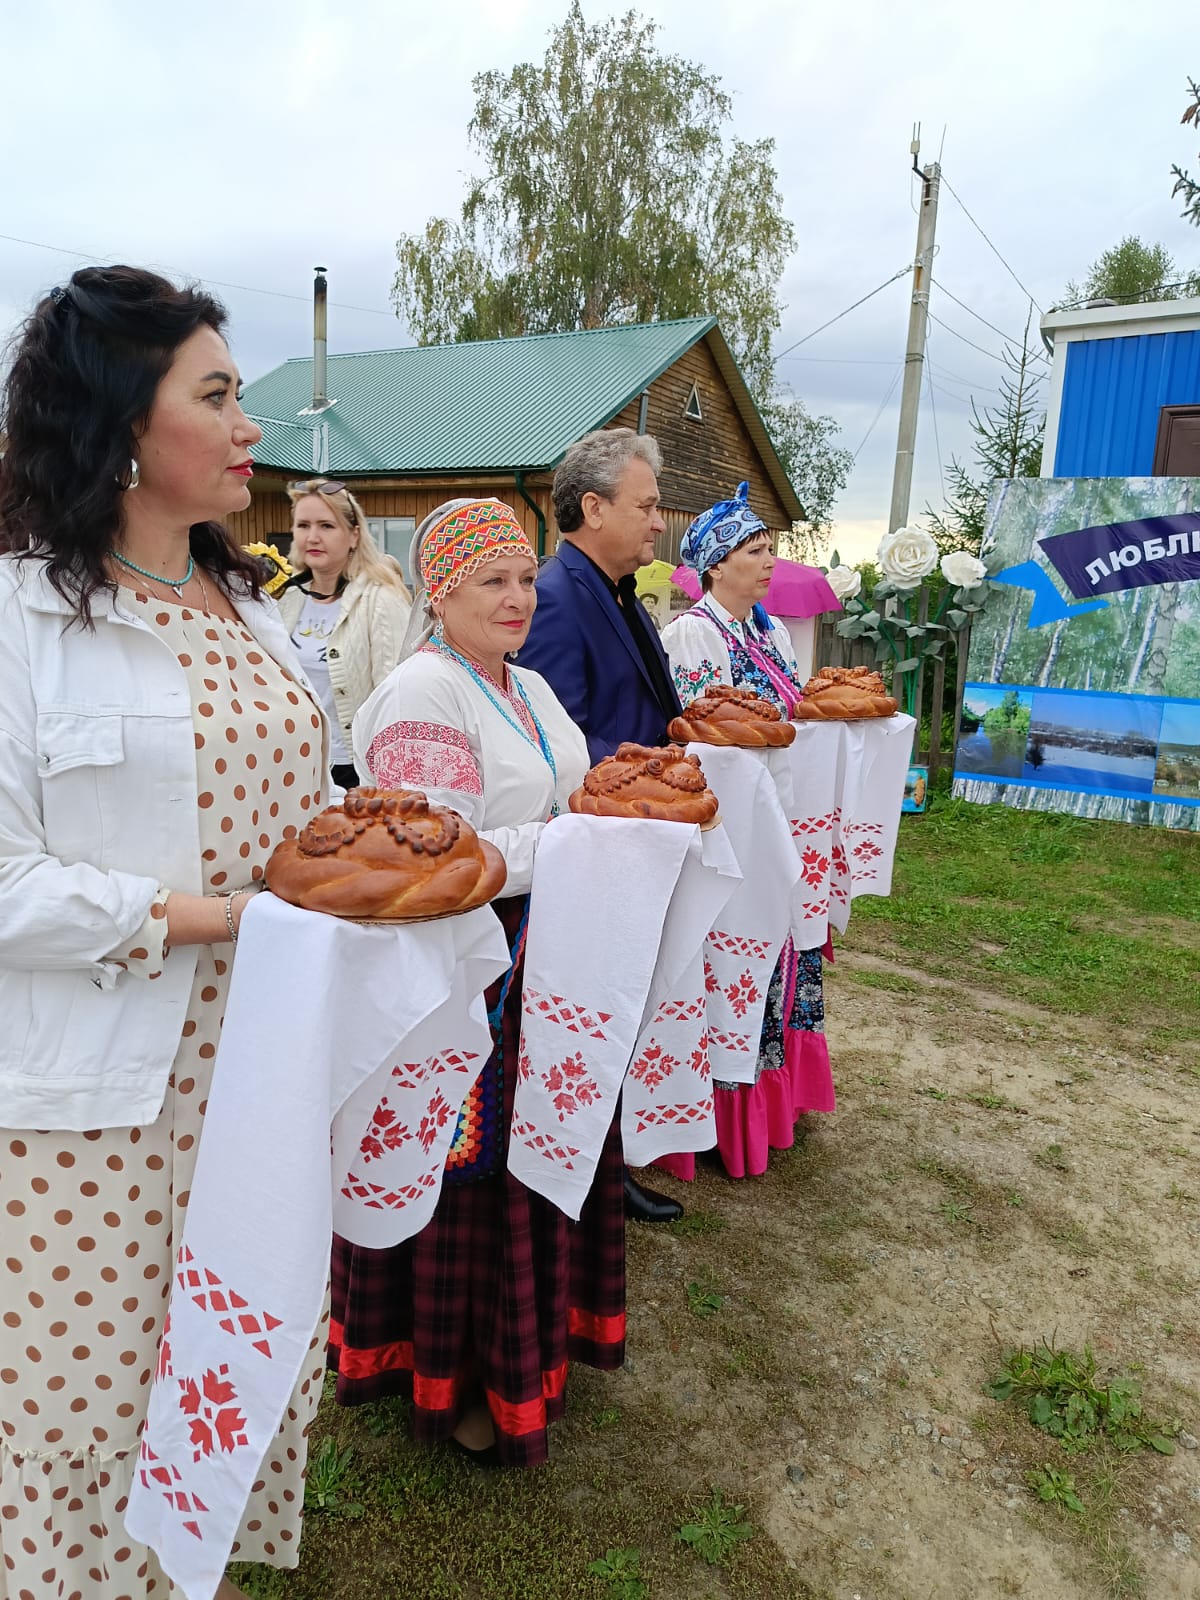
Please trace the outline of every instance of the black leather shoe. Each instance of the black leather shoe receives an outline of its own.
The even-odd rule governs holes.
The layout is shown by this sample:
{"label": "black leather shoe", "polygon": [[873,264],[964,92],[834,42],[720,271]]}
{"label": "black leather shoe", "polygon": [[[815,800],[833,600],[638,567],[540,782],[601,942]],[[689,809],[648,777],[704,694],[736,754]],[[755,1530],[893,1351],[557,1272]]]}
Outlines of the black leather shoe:
{"label": "black leather shoe", "polygon": [[681,1217],[684,1209],[679,1202],[665,1195],[638,1185],[626,1167],[624,1178],[624,1201],[626,1217],[631,1220],[646,1223],[666,1223]]}

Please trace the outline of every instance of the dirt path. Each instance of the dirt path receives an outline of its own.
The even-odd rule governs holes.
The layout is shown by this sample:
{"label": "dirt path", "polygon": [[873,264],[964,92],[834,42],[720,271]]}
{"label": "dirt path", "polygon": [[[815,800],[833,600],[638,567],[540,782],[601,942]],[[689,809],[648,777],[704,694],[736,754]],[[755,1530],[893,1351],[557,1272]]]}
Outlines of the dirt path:
{"label": "dirt path", "polygon": [[[712,1325],[727,1318],[760,1328],[759,1377],[783,1392],[751,1394],[752,1369],[713,1363],[709,1328],[702,1344],[684,1318],[664,1316],[655,1283],[670,1278],[682,1241],[638,1234],[631,1287],[632,1345],[637,1385],[657,1388],[678,1420],[693,1422],[692,1459],[729,1457],[733,1437],[745,1441],[759,1520],[816,1593],[838,1600],[964,1600],[967,1596],[1081,1600],[1112,1593],[1194,1600],[1200,1589],[1200,1357],[1197,1247],[1200,1242],[1200,1055],[1149,1051],[1134,1038],[1090,1037],[1086,1022],[1059,1018],[848,951],[827,976],[839,1112],[814,1124],[796,1151],[776,1155],[766,1179],[733,1185],[709,1169],[686,1193],[689,1207],[725,1219],[728,1228],[712,1239],[710,1281],[730,1299]],[[999,1371],[1001,1348],[1049,1339],[1078,1350],[1090,1344],[1105,1373],[1136,1372],[1148,1411],[1183,1419],[1186,1443],[1172,1458],[1140,1451],[1092,1486],[1086,1515],[1038,1504],[1023,1475],[1044,1462],[1085,1474],[1009,1405],[987,1399],[982,1386]]]}
{"label": "dirt path", "polygon": [[[764,1178],[732,1184],[707,1163],[692,1186],[660,1182],[686,1199],[684,1224],[629,1230],[629,1363],[619,1374],[572,1369],[567,1416],[554,1429],[551,1465],[534,1473],[490,1474],[412,1441],[403,1403],[342,1412],[327,1398],[317,1420],[311,1459],[325,1487],[306,1523],[300,1572],[286,1576],[260,1569],[241,1580],[255,1600],[1001,1600],[1198,1599],[1200,1588],[1200,1062],[1200,1025],[1152,1003],[1154,1047],[1134,1030],[1095,1027],[881,958],[864,921],[826,975],[839,1112],[810,1120],[794,1150],[776,1153]],[[1095,1451],[1073,1459],[1014,1406],[985,1396],[1006,1348],[1043,1342],[1095,1353],[1103,1377],[1136,1376],[1149,1414],[1183,1423],[1177,1453]],[[680,1536],[718,1492],[751,1531],[710,1564]],[[1072,1474],[1084,1512],[1039,1503],[1025,1475],[1046,1465]],[[612,1554],[637,1564],[630,1580],[595,1576],[595,1562]],[[1168,917],[1161,949],[1195,931]]]}

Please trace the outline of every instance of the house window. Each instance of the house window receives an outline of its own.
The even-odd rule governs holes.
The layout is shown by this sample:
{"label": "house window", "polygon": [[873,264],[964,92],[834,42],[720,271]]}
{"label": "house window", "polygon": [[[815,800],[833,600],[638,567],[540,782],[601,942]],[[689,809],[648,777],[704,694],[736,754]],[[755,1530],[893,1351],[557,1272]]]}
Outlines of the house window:
{"label": "house window", "polygon": [[693,383],[683,411],[683,415],[687,420],[703,421],[703,414],[697,386]]}
{"label": "house window", "polygon": [[379,549],[398,561],[402,569],[405,580],[409,587],[413,587],[412,556],[412,545],[416,524],[413,517],[391,517],[385,518],[373,517],[367,519],[369,529]]}

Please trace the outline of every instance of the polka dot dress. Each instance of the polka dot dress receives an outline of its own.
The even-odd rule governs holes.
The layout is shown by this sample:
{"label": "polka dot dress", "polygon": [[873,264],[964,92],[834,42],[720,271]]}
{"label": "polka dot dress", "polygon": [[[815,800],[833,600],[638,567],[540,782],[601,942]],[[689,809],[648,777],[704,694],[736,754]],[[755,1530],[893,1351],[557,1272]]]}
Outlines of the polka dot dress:
{"label": "polka dot dress", "polygon": [[[182,1037],[160,1116],[152,1126],[78,1132],[0,1132],[0,1596],[0,1600],[145,1600],[177,1593],[150,1551],[128,1539],[122,1517],[143,1422],[201,1130],[229,980],[230,945],[201,946]],[[139,595],[126,597],[176,654],[186,673],[193,703],[205,892],[230,891],[260,878],[275,844],[298,831],[319,804],[323,743],[312,701],[241,625]],[[321,1392],[325,1330],[321,1328],[279,1434],[266,1457],[233,1551],[235,1558],[291,1566],[297,1561],[303,1493],[304,1438]],[[119,955],[134,981],[153,982],[163,963],[163,897]]]}

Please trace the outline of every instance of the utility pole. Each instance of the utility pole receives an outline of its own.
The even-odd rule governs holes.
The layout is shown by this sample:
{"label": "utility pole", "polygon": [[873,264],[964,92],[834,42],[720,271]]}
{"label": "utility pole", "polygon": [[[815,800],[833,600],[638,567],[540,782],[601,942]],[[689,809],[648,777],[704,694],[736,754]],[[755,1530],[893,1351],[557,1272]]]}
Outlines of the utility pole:
{"label": "utility pole", "polygon": [[911,145],[912,169],[922,180],[921,201],[918,214],[917,248],[913,271],[913,285],[901,401],[897,448],[888,528],[890,533],[907,522],[909,508],[920,395],[924,363],[930,288],[940,181],[940,165],[935,162],[922,169],[916,164],[920,148],[918,124]]}

